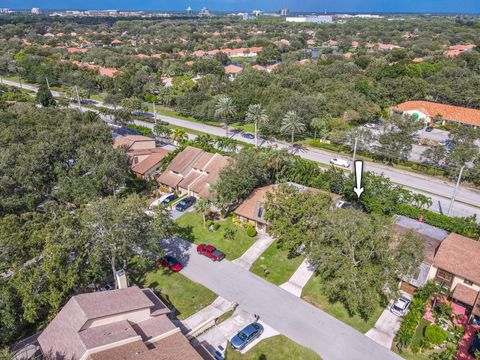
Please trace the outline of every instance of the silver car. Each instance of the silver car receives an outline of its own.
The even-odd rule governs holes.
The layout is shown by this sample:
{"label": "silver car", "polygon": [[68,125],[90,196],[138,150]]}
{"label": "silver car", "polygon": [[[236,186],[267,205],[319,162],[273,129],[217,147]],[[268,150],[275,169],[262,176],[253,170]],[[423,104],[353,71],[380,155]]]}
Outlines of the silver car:
{"label": "silver car", "polygon": [[236,350],[241,350],[247,346],[250,343],[259,337],[263,333],[264,329],[262,325],[256,322],[247,326],[233,337],[230,342],[232,347]]}
{"label": "silver car", "polygon": [[400,297],[393,303],[390,309],[392,313],[398,316],[403,316],[406,314],[411,303],[412,302],[408,299],[403,297]]}

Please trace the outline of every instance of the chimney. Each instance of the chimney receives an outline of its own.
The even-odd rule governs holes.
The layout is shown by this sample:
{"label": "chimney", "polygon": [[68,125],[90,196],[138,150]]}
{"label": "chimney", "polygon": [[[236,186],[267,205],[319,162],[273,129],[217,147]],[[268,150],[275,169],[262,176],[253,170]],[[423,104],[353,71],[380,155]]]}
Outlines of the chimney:
{"label": "chimney", "polygon": [[116,272],[116,278],[117,288],[119,289],[123,289],[128,288],[128,283],[125,271],[123,270],[125,269],[121,269]]}

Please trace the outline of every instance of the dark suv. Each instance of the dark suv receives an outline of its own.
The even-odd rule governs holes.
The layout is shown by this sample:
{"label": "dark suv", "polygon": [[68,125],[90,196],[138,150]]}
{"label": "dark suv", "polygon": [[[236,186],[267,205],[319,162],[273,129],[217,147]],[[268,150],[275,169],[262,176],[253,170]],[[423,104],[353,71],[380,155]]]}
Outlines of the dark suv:
{"label": "dark suv", "polygon": [[176,204],[176,210],[182,212],[186,210],[196,203],[196,198],[192,196],[190,196],[183,199]]}

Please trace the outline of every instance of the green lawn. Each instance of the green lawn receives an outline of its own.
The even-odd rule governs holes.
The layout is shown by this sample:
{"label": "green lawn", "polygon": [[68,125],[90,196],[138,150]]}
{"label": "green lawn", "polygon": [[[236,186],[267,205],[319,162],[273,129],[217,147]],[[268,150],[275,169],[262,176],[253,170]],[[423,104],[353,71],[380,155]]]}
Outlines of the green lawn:
{"label": "green lawn", "polygon": [[247,132],[254,134],[255,131],[255,127],[253,123],[235,123],[231,125],[231,126],[235,128],[240,129]]}
{"label": "green lawn", "polygon": [[[187,212],[176,220],[177,224],[182,228],[183,232],[182,237],[197,244],[206,243],[210,244],[216,247],[220,250],[225,253],[227,259],[232,260],[239,257],[254,243],[256,239],[248,236],[245,229],[239,225],[232,223],[232,219],[228,218],[223,221],[218,221],[221,225],[218,230],[211,232],[203,226],[203,219],[202,215],[196,212]],[[224,231],[228,228],[235,229],[235,238],[232,240],[228,240],[224,238]]]}
{"label": "green lawn", "polygon": [[[260,257],[252,266],[251,271],[273,283],[278,285],[287,281],[292,276],[303,260],[303,256],[289,257],[289,251],[278,248],[275,241]],[[265,269],[269,270],[267,275]]]}
{"label": "green lawn", "polygon": [[174,306],[176,310],[176,314],[179,319],[185,319],[201,309],[211,304],[216,299],[217,295],[205,287],[192,281],[180,274],[162,268],[158,268],[145,274],[141,283],[144,287],[161,289],[160,296],[165,303]]}
{"label": "green lawn", "polygon": [[245,354],[243,355],[239,352],[235,351],[228,345],[225,357],[226,360],[302,360],[321,360],[320,356],[313,351],[302,346],[282,335],[271,337],[260,342]]}
{"label": "green lawn", "polygon": [[[219,122],[206,120],[200,120],[195,118],[191,116],[185,116],[174,110],[160,105],[157,105],[155,110],[157,114],[174,117],[183,119],[194,122],[201,123],[209,125],[218,127],[222,125]],[[153,112],[153,106],[151,103],[147,103],[148,109],[151,112]]]}
{"label": "green lawn", "polygon": [[403,358],[407,360],[426,360],[431,359],[428,355],[420,353],[414,353],[412,352],[408,349],[401,352],[399,352],[399,351],[394,343],[391,350],[398,354]]}
{"label": "green lawn", "polygon": [[363,319],[357,315],[351,316],[343,304],[337,302],[335,303],[330,303],[325,294],[319,278],[314,275],[309,281],[303,289],[302,298],[307,301],[333,316],[334,317],[363,333],[365,333],[373,327],[376,321],[380,316],[384,309],[384,307],[379,304],[368,320]]}

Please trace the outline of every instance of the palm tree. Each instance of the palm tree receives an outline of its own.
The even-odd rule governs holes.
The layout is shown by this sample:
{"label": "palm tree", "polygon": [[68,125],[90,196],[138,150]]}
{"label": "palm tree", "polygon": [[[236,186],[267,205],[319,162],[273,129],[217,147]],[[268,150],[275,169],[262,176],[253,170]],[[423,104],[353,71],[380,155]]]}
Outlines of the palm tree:
{"label": "palm tree", "polygon": [[221,118],[225,127],[226,131],[226,137],[228,137],[228,121],[235,116],[236,112],[236,110],[231,98],[225,95],[221,95],[218,99],[215,109],[215,116]]}
{"label": "palm tree", "polygon": [[200,198],[195,204],[195,208],[197,211],[202,213],[203,219],[203,223],[204,229],[206,226],[206,215],[205,217],[206,212],[210,209],[210,205],[209,201],[203,198]]}
{"label": "palm tree", "polygon": [[296,111],[292,110],[288,111],[282,121],[281,131],[287,135],[291,135],[291,144],[293,148],[295,133],[303,133],[305,130],[305,124],[301,120]]}
{"label": "palm tree", "polygon": [[182,129],[178,128],[174,130],[172,136],[172,140],[178,145],[179,145],[183,142],[188,139],[188,137],[187,133]]}
{"label": "palm tree", "polygon": [[266,112],[262,107],[260,104],[249,105],[246,115],[246,121],[249,123],[253,123],[255,127],[255,144],[258,148],[258,133],[260,126],[264,125],[268,120],[268,116]]}

